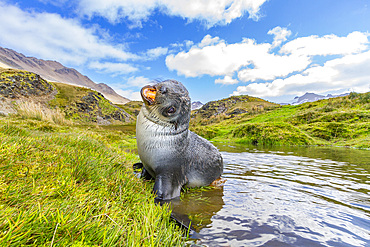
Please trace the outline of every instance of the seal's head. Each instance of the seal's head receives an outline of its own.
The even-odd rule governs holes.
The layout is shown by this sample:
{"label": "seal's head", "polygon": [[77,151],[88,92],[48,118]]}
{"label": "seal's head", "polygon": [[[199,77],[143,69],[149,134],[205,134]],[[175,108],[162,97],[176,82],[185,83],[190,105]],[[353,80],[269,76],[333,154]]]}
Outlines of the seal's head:
{"label": "seal's head", "polygon": [[146,86],[141,89],[141,95],[143,100],[145,104],[145,110],[144,115],[149,119],[158,124],[165,126],[172,126],[176,129],[181,128],[188,128],[190,118],[191,106],[191,102],[188,91],[180,82],[173,80],[165,80],[167,81],[160,82],[152,86]]}

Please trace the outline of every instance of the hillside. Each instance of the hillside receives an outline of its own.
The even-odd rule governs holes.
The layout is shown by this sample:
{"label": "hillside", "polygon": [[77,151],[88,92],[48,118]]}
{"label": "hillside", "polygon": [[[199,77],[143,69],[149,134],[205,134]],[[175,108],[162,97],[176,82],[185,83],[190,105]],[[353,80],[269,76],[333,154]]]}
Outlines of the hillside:
{"label": "hillside", "polygon": [[119,124],[128,123],[134,121],[134,118],[132,117],[122,109],[113,104],[98,92],[87,88],[73,86],[68,84],[48,82],[38,75],[34,73],[20,70],[8,69],[0,69],[0,112],[4,115],[11,113],[15,113],[19,111],[28,111],[37,113],[36,109],[38,109],[38,114],[47,116],[46,111],[50,112],[51,109],[58,109],[67,119],[83,123],[96,123],[100,125]]}
{"label": "hillside", "polygon": [[[314,102],[310,102],[295,106],[282,106],[269,111],[259,112],[252,114],[248,112],[239,114],[237,117],[231,118],[213,116],[216,111],[212,109],[208,112],[202,113],[202,117],[210,119],[201,120],[201,118],[196,116],[191,119],[191,129],[197,133],[213,141],[221,141],[258,144],[263,145],[327,145],[346,146],[362,148],[370,148],[370,93],[360,94],[352,93],[347,96],[322,100]],[[226,111],[232,111],[232,108]]]}
{"label": "hillside", "polygon": [[249,115],[264,112],[275,108],[279,106],[278,104],[272,103],[259,98],[244,95],[242,96],[234,96],[224,99],[216,101],[212,101],[205,104],[200,108],[196,110],[192,111],[191,118],[191,126],[208,124],[220,122],[227,119],[231,119],[241,117],[239,116],[247,114]]}
{"label": "hillside", "polygon": [[124,104],[130,101],[129,100],[117,94],[112,88],[107,85],[103,83],[97,84],[91,80],[86,76],[83,75],[76,70],[72,68],[65,67],[61,63],[54,61],[38,59],[33,57],[27,57],[22,54],[10,49],[0,47],[0,67],[10,68],[29,71],[39,75],[45,79],[49,81],[58,82],[81,86],[89,88],[99,92],[105,96],[109,100],[116,104]]}

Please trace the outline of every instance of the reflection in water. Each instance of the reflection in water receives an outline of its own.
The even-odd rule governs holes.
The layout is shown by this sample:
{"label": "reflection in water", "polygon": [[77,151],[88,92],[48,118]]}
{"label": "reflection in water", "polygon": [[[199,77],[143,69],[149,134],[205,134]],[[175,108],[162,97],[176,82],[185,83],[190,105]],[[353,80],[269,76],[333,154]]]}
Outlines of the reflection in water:
{"label": "reflection in water", "polygon": [[193,244],[209,246],[329,246],[370,246],[370,165],[369,151],[333,148],[299,148],[266,150],[241,146],[237,147],[219,146],[223,156],[225,165],[223,177],[227,179],[223,189],[214,189],[207,191],[185,193],[182,200],[173,203],[173,211],[187,215],[192,221],[194,227],[199,234]]}

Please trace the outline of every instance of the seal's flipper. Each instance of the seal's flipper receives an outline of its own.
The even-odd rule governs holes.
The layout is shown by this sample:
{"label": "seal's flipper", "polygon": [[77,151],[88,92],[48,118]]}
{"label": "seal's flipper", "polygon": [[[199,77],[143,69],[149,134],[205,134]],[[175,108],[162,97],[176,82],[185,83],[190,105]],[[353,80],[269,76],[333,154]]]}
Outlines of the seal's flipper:
{"label": "seal's flipper", "polygon": [[168,177],[159,175],[160,176],[157,175],[153,189],[153,193],[157,196],[156,197],[155,199],[160,200],[169,200],[180,196],[181,186],[179,183],[175,183],[170,179],[174,179],[172,177]]}
{"label": "seal's flipper", "polygon": [[140,178],[147,180],[151,180],[154,179],[147,170],[143,167],[142,170]]}
{"label": "seal's flipper", "polygon": [[133,166],[134,171],[139,172],[140,172],[141,169],[140,178],[147,180],[152,180],[153,178],[148,171],[147,171],[142,163],[135,163]]}
{"label": "seal's flipper", "polygon": [[135,163],[134,165],[133,163],[133,168],[134,170],[138,170],[143,168],[143,164],[141,163]]}

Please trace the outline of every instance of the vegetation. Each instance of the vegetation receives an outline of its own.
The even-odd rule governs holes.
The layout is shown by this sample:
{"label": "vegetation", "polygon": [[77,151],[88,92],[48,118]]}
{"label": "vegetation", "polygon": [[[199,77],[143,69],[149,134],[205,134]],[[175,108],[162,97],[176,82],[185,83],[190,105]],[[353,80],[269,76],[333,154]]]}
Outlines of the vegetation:
{"label": "vegetation", "polygon": [[274,109],[280,105],[273,103],[257,98],[244,95],[242,96],[234,96],[224,99],[217,101],[213,101],[209,102],[204,105],[200,109],[193,111],[192,116],[191,125],[193,126],[206,125],[220,122],[228,119],[232,119],[237,118],[242,114],[254,115],[257,114]]}
{"label": "vegetation", "polygon": [[52,107],[57,107],[62,109],[65,113],[67,118],[84,123],[89,123],[93,122],[101,124],[123,123],[133,121],[132,117],[120,108],[114,105],[101,94],[88,88],[78,87],[61,83],[54,83],[55,86],[58,92],[53,100],[48,103]]}
{"label": "vegetation", "polygon": [[131,101],[123,105],[116,105],[118,106],[124,110],[133,117],[134,120],[136,120],[137,115],[138,115],[143,104],[143,102],[141,101]]}
{"label": "vegetation", "polygon": [[[358,94],[352,93],[345,97],[334,98],[301,104],[296,106],[283,106],[258,113],[253,113],[249,112],[240,114],[232,119],[225,119],[208,124],[200,126],[196,123],[197,116],[193,117],[191,121],[191,130],[211,140],[223,142],[227,141],[243,143],[247,143],[267,145],[325,145],[348,146],[360,148],[370,148],[370,93]],[[216,119],[217,115],[213,117]]]}
{"label": "vegetation", "polygon": [[50,121],[45,121],[21,112],[18,116],[0,118],[0,246],[168,246],[180,246],[183,241],[182,232],[169,220],[170,212],[167,207],[156,206],[148,184],[135,177],[131,165],[139,160],[133,151],[136,144],[134,137],[122,131],[104,129],[96,126],[60,125]]}
{"label": "vegetation", "polygon": [[[57,83],[49,83],[32,73],[14,70],[2,70],[0,74],[0,102],[8,100],[17,109],[17,115],[0,116],[0,246],[178,246],[184,244],[183,233],[169,220],[170,209],[154,204],[154,196],[150,193],[152,184],[137,179],[131,165],[140,160],[134,151],[136,147],[135,134],[135,120],[143,102],[131,102],[118,107],[105,99],[101,94],[86,88]],[[353,93],[348,96],[294,106],[282,106],[249,96],[235,96],[219,101],[210,102],[192,113],[190,126],[193,131],[212,141],[248,143],[267,145],[331,145],[370,148],[370,93],[362,94]]]}
{"label": "vegetation", "polygon": [[4,69],[0,68],[0,95],[13,99],[21,97],[25,97],[34,96],[38,97],[48,95],[50,94],[55,90],[52,84],[43,79],[38,75],[31,72],[11,69]]}

